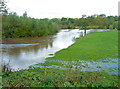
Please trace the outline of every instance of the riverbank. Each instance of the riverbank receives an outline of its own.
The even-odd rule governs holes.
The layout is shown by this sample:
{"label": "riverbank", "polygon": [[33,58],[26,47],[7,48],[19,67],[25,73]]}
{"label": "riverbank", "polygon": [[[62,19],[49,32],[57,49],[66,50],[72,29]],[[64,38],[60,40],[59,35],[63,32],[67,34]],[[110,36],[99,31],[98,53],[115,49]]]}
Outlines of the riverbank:
{"label": "riverbank", "polygon": [[[50,36],[42,37],[36,37],[30,38],[32,37],[24,38],[7,38],[5,41],[4,39],[5,43],[4,45],[3,43],[1,50],[2,48],[3,53],[2,56],[3,54],[3,59],[6,63],[4,64],[8,64],[9,60],[10,61],[10,65],[13,71],[14,70],[18,70],[18,68],[21,69],[25,69],[29,68],[30,65],[32,65],[43,62],[46,60],[44,59],[51,56],[51,54],[55,54],[56,52],[68,47],[69,46],[74,43],[73,37],[74,38],[80,37],[81,34],[82,36],[83,31],[82,31],[78,29],[61,29],[59,32],[54,35]],[[88,32],[91,30],[87,31]],[[17,57],[17,61],[16,59]]]}
{"label": "riverbank", "polygon": [[104,70],[104,71],[109,73],[110,74],[118,74],[118,41],[118,31],[112,30],[114,31],[110,31],[98,32],[90,33],[90,34],[84,37],[76,39],[76,43],[72,45],[67,48],[60,51],[56,52],[55,56],[47,58],[45,62],[46,63],[41,63],[34,66],[36,67],[40,67],[47,66],[49,68],[54,68],[67,69],[68,65],[70,66],[68,67],[74,67],[75,70],[76,65],[81,65],[78,67],[81,67],[81,70],[85,71],[89,71]]}
{"label": "riverbank", "polygon": [[[95,71],[91,72],[85,71],[81,71],[81,65],[78,65],[79,60],[90,61],[96,61],[101,60],[105,62],[107,62],[111,60],[105,61],[104,60],[108,58],[113,59],[118,58],[117,54],[118,54],[118,31],[106,31],[104,32],[95,32],[88,35],[84,37],[76,39],[76,43],[67,48],[60,51],[56,53],[54,57],[48,58],[47,58],[45,63],[41,63],[37,65],[43,66],[43,68],[31,67],[31,68],[27,70],[23,70],[10,73],[4,73],[3,76],[3,86],[6,87],[118,87],[118,75],[110,75],[107,73],[103,71]],[[67,68],[68,69],[53,68],[49,68],[46,66],[56,65],[63,66],[63,64],[58,62],[58,61],[64,61],[68,61],[70,62],[65,65]],[[71,61],[76,61],[75,66],[76,64],[75,69],[71,69],[74,67],[70,65],[71,63]],[[57,61],[54,60],[59,60]]]}
{"label": "riverbank", "polygon": [[[71,46],[68,48],[60,51],[56,53],[54,57],[48,58],[46,59],[51,60],[65,60],[69,61],[84,60],[95,61],[100,60],[104,60],[108,58],[108,59],[110,58],[115,59],[113,58],[118,58],[118,31],[106,31],[104,32],[95,32],[88,35],[84,37],[76,39],[76,43]],[[62,54],[62,58],[61,56]]]}

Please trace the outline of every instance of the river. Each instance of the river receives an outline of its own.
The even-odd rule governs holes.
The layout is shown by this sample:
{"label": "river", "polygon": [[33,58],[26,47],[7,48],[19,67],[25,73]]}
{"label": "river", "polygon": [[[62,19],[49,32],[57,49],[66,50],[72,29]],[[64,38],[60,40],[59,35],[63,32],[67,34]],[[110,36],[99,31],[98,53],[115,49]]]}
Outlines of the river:
{"label": "river", "polygon": [[[39,63],[43,63],[45,60],[45,58],[49,57],[54,56],[54,52],[55,53],[58,51],[68,47],[74,43],[75,43],[75,38],[81,37],[84,36],[84,30],[74,29],[63,29],[56,33],[55,35],[43,37],[39,37],[19,38],[12,38],[4,39],[3,41],[2,48],[0,48],[0,49],[2,52],[2,63],[5,64],[9,64],[13,71],[14,70],[18,70],[25,69],[29,68],[29,66]],[[87,34],[92,31],[94,30],[87,30]]]}

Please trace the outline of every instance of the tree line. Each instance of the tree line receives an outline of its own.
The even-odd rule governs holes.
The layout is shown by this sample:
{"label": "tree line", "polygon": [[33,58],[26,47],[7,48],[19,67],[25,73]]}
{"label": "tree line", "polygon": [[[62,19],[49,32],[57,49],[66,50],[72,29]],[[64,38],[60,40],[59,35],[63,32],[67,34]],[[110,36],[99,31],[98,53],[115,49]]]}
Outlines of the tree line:
{"label": "tree line", "polygon": [[37,37],[43,36],[52,35],[56,33],[60,29],[73,29],[77,28],[82,29],[119,29],[118,22],[118,16],[107,16],[104,14],[98,15],[94,15],[88,16],[84,15],[83,14],[81,18],[54,18],[50,19],[46,18],[42,19],[38,19],[32,18],[27,16],[27,12],[26,12],[21,16],[19,16],[15,13],[3,14],[2,19],[3,33],[2,31],[3,38],[9,38],[26,37],[32,37],[39,36]]}
{"label": "tree line", "polygon": [[2,18],[3,25],[2,26],[3,30],[2,32],[3,38],[11,38],[26,37],[32,37],[39,36],[37,37],[51,35],[57,32],[58,32],[59,26],[58,28],[57,24],[54,23],[50,20],[42,19],[38,19],[27,17],[27,13],[26,12],[22,15],[24,16],[19,16],[15,13],[12,13],[8,15],[3,15]]}
{"label": "tree line", "polygon": [[73,28],[86,29],[118,29],[118,16],[106,16],[105,14],[102,14],[98,15],[94,15],[88,16],[84,15],[83,14],[81,18],[60,18],[62,19],[55,18],[51,19],[52,21],[56,23],[62,28],[73,29]]}
{"label": "tree line", "polygon": [[2,15],[2,32],[3,38],[7,38],[24,37],[29,37],[40,36],[44,36],[51,35],[57,32],[58,32],[59,29],[76,29],[74,28],[83,29],[116,29],[120,30],[120,17],[116,16],[106,16],[105,14],[95,15],[88,16],[84,15],[83,14],[81,18],[64,18],[66,17],[61,18],[57,18],[47,19],[49,18],[39,19],[31,18],[27,16],[27,12],[23,13],[23,16],[19,16],[15,13],[8,13],[7,1],[3,0],[1,0],[0,6],[1,4],[0,11],[0,15]]}

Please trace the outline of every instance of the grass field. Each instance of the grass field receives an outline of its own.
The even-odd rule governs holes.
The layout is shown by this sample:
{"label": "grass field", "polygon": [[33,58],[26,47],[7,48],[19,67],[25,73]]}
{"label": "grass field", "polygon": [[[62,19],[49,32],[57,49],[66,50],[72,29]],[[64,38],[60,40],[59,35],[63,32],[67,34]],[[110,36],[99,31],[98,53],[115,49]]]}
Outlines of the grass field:
{"label": "grass field", "polygon": [[88,35],[84,37],[76,39],[76,43],[67,48],[60,51],[56,53],[54,57],[48,58],[46,59],[51,60],[66,60],[70,61],[73,60],[71,61],[80,60],[86,60],[91,61],[104,60],[110,58],[118,58],[118,31],[107,31],[103,32],[95,32]]}

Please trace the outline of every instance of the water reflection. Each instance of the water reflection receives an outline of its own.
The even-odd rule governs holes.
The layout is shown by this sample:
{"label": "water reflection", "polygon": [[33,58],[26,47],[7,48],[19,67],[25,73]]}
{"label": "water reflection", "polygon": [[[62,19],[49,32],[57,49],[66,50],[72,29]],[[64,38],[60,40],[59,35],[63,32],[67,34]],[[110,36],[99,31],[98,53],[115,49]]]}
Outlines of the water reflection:
{"label": "water reflection", "polygon": [[[15,70],[19,68],[20,69],[25,69],[29,67],[31,65],[44,62],[45,60],[45,58],[52,56],[48,54],[53,54],[58,51],[62,49],[66,48],[71,45],[75,42],[75,38],[82,36],[84,36],[84,30],[75,29],[71,30],[67,29],[62,29],[64,30],[61,30],[56,34],[52,36],[43,37],[27,38],[18,38],[10,39],[6,39],[2,42],[4,43],[3,46],[2,50],[3,52],[3,58],[2,58],[4,63],[5,63],[9,62],[10,59],[10,63],[11,68]],[[87,30],[87,33],[91,32],[89,31],[91,30]]]}

